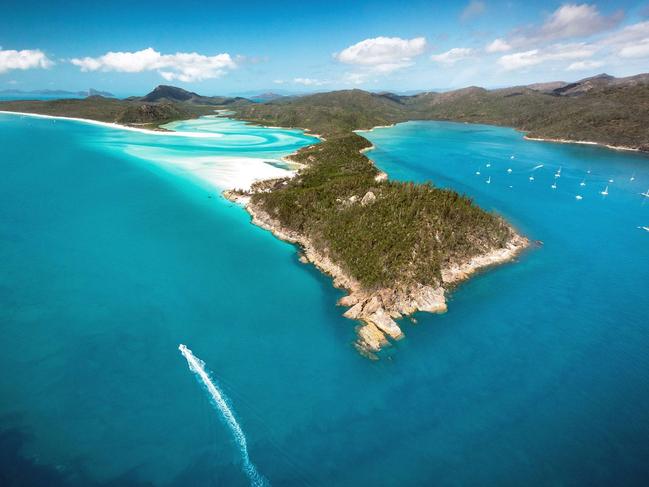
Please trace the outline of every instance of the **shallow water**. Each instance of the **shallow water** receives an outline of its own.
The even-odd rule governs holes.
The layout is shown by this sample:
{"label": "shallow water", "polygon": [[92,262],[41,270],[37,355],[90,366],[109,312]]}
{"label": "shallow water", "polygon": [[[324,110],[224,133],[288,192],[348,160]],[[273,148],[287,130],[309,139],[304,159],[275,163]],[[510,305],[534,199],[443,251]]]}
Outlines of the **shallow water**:
{"label": "shallow water", "polygon": [[[187,139],[134,133],[83,124],[0,115],[0,331],[5,346],[0,357],[0,467],[13,478],[29,478],[33,485],[140,485],[248,485],[238,445],[187,367],[177,345],[184,343],[202,360],[227,397],[246,438],[251,461],[271,484],[280,485],[642,485],[648,473],[649,445],[649,346],[647,284],[649,277],[649,233],[636,227],[649,224],[649,199],[638,195],[649,187],[649,158],[590,147],[529,142],[510,129],[443,123],[410,123],[365,134],[378,149],[367,154],[394,178],[433,182],[468,193],[480,204],[509,218],[524,234],[545,244],[525,254],[519,262],[484,273],[454,292],[447,315],[418,315],[417,327],[404,323],[405,337],[376,364],[362,358],[352,349],[354,323],[342,318],[330,280],[298,262],[294,248],[251,224],[244,210],[218,197],[218,176],[205,182],[195,170],[203,157],[278,158],[314,140],[295,131],[256,128],[225,120],[197,120],[201,130],[225,134],[217,139]],[[563,168],[555,191],[550,188],[559,165]],[[598,195],[610,177],[608,197]],[[191,131],[193,123],[172,127]]]}

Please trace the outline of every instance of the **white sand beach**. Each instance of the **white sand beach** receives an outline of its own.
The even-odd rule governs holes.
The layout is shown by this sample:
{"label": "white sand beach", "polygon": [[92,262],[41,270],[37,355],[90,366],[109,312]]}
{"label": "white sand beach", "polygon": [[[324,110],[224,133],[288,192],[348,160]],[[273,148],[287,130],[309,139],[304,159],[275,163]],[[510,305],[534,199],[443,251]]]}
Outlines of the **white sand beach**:
{"label": "white sand beach", "polygon": [[109,122],[105,122],[82,118],[46,115],[23,112],[4,111],[0,110],[0,114],[17,115],[38,118],[68,120],[102,126],[116,129],[132,131],[151,135],[164,136],[174,136],[200,138],[218,138],[223,137],[223,134],[211,132],[212,133],[202,132],[187,132],[167,131],[146,129]]}

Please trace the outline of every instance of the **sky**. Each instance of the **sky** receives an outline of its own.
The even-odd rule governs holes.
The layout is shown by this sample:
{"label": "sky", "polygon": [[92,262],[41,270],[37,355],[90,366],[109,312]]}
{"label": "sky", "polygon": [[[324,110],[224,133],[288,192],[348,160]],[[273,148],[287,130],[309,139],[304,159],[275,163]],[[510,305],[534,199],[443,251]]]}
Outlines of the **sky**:
{"label": "sky", "polygon": [[265,92],[292,93],[358,88],[376,91],[448,90],[474,85],[490,88],[556,80],[571,81],[604,72],[620,77],[649,71],[649,0],[581,2],[472,0],[448,2],[410,0],[392,1],[337,1],[290,2],[161,0],[154,2],[113,0],[109,2],[5,0],[0,5],[0,90],[64,89],[68,90],[101,89],[122,96],[145,94],[158,84],[172,84],[206,95],[252,94]]}

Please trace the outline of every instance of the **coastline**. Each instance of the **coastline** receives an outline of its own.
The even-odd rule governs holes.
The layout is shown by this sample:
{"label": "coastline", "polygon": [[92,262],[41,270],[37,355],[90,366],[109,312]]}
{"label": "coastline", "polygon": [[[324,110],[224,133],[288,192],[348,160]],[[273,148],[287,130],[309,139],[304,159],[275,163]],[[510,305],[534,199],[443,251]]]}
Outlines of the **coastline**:
{"label": "coastline", "polygon": [[338,301],[338,305],[348,308],[342,316],[362,323],[356,329],[358,337],[354,345],[361,354],[371,359],[378,359],[376,353],[390,344],[390,340],[396,341],[404,338],[404,333],[395,320],[409,316],[416,312],[443,313],[447,310],[446,292],[448,287],[456,285],[485,269],[514,260],[519,254],[529,246],[529,240],[515,233],[505,247],[475,256],[467,261],[448,266],[442,270],[442,284],[436,287],[416,284],[366,291],[358,281],[348,274],[328,256],[318,251],[308,237],[286,228],[264,210],[252,202],[250,195],[226,189],[222,195],[227,199],[241,205],[251,216],[251,223],[271,232],[279,239],[299,246],[303,257],[302,262],[310,262],[322,272],[332,278],[334,287],[345,290],[348,294]]}
{"label": "coastline", "polygon": [[[509,126],[505,126],[523,133],[524,139],[532,141],[548,142],[568,144],[591,145],[618,151],[625,151],[645,153],[649,152],[649,150],[643,150],[642,148],[625,146],[621,146],[592,141],[544,137],[535,137],[527,135],[527,131]],[[435,121],[461,123],[472,125],[484,125],[485,123],[449,120],[438,119],[424,120],[413,120],[395,123],[388,125],[382,125],[373,127],[369,129],[362,129],[354,130],[355,133],[371,132],[377,129],[394,127],[399,123],[406,123],[409,121]],[[486,123],[485,125],[502,126],[502,125]],[[363,150],[364,152],[372,149],[372,147]]]}
{"label": "coastline", "polygon": [[73,121],[95,125],[116,129],[142,133],[150,135],[203,138],[219,138],[224,136],[218,133],[196,132],[184,132],[161,130],[145,129],[127,125],[120,124],[112,122],[105,122],[89,119],[81,118],[39,114],[26,112],[17,112],[0,110],[0,114],[17,115],[38,118]]}
{"label": "coastline", "polygon": [[372,132],[377,129],[388,128],[394,127],[398,123],[391,123],[393,124],[385,125],[378,125],[373,127],[369,129],[362,129],[354,130],[353,132],[357,133],[364,132]]}
{"label": "coastline", "polygon": [[[378,359],[377,353],[392,341],[402,339],[405,335],[395,320],[411,315],[418,311],[441,313],[447,310],[446,297],[447,288],[467,279],[480,270],[510,261],[529,245],[529,241],[512,230],[512,237],[505,247],[475,256],[467,261],[456,263],[442,269],[442,282],[438,285],[408,284],[369,290],[364,288],[358,281],[348,274],[327,255],[317,250],[308,237],[283,227],[279,222],[261,208],[251,202],[251,183],[274,180],[278,178],[294,176],[299,169],[306,166],[292,158],[302,149],[281,157],[281,161],[296,166],[286,174],[268,174],[260,176],[257,171],[246,179],[249,184],[238,184],[223,191],[223,196],[242,205],[250,213],[252,223],[271,232],[279,239],[298,245],[301,249],[305,260],[312,263],[322,272],[332,277],[334,286],[346,290],[348,294],[339,300],[339,305],[349,308],[343,313],[344,317],[358,321],[356,347],[360,353],[372,359]],[[107,127],[156,135],[169,135],[195,137],[221,137],[221,134],[194,132],[164,132],[87,119],[15,112],[0,112],[5,113],[43,118],[71,120]],[[379,181],[388,179],[388,175],[380,169],[375,179]],[[309,130],[299,129],[319,140],[326,140],[320,134],[312,134]],[[373,144],[358,151],[362,154],[375,149]],[[381,126],[353,132],[369,132],[377,128],[386,128],[391,126]]]}
{"label": "coastline", "polygon": [[[260,158],[256,157],[222,156],[191,157],[186,160],[179,159],[171,160],[160,158],[151,162],[164,166],[178,167],[209,185],[219,192],[231,187],[247,191],[255,182],[285,177],[292,178],[303,164],[292,160]],[[59,119],[73,121],[95,125],[111,129],[124,130],[158,136],[173,136],[201,138],[221,138],[224,134],[205,132],[180,132],[144,129],[115,123],[104,122],[87,119],[7,111],[0,111],[0,114],[16,115],[47,119]],[[267,162],[283,162],[293,167],[281,168]],[[219,173],[214,172],[214,165],[222,165],[224,170]]]}
{"label": "coastline", "polygon": [[536,137],[532,137],[524,134],[524,139],[532,141],[550,142],[557,143],[568,144],[591,145],[609,149],[621,151],[642,152],[646,152],[639,148],[630,147],[626,146],[618,146],[591,141],[589,141],[566,139],[546,138]]}
{"label": "coastline", "polygon": [[[251,215],[251,223],[269,231],[279,239],[298,246],[302,254],[300,261],[304,263],[311,263],[322,272],[332,278],[334,287],[345,290],[348,294],[340,299],[337,304],[349,308],[342,314],[346,318],[360,322],[356,329],[357,339],[354,345],[361,354],[372,360],[378,360],[378,352],[395,341],[402,339],[405,335],[395,320],[409,316],[416,312],[443,313],[447,311],[446,290],[460,283],[481,271],[513,260],[530,245],[529,240],[518,234],[512,227],[512,237],[504,247],[474,256],[466,261],[452,264],[442,269],[442,283],[436,286],[418,284],[410,284],[371,290],[365,289],[353,276],[349,275],[325,253],[318,251],[307,236],[286,228],[266,211],[253,203],[251,197],[254,192],[231,189],[222,192],[225,198],[242,206]],[[388,180],[388,174],[379,170],[376,181]],[[362,154],[376,148],[372,145],[358,151]],[[282,158],[291,162],[290,157],[300,151],[296,152]]]}

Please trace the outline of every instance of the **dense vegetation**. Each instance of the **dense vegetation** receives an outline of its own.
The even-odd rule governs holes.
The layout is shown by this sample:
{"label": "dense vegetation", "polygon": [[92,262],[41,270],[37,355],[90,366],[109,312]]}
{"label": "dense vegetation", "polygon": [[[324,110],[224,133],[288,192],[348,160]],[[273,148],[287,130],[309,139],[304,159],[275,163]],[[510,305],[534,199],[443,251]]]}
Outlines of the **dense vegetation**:
{"label": "dense vegetation", "polygon": [[91,119],[108,122],[137,125],[149,125],[154,127],[171,121],[194,118],[201,115],[213,114],[215,109],[241,106],[251,102],[243,98],[213,97],[205,97],[179,88],[162,85],[156,88],[150,93],[143,97],[132,97],[123,100],[96,95],[77,99],[6,101],[0,103],[0,110]]}
{"label": "dense vegetation", "polygon": [[213,107],[168,102],[160,103],[148,103],[137,100],[123,100],[93,96],[83,99],[75,99],[14,101],[0,102],[0,110],[91,119],[100,121],[142,125],[148,124],[157,125],[176,120],[194,118],[204,114],[213,113]]}
{"label": "dense vegetation", "polygon": [[[277,182],[271,192],[262,191],[253,195],[253,202],[261,206],[285,226],[308,236],[320,250],[327,253],[363,284],[369,288],[412,282],[431,284],[439,282],[441,268],[449,263],[461,261],[488,250],[501,247],[513,236],[513,230],[499,218],[473,205],[471,200],[452,191],[439,189],[429,184],[421,185],[376,180],[377,170],[359,151],[370,144],[350,131],[413,119],[451,120],[506,125],[529,131],[534,136],[596,141],[609,144],[649,148],[649,81],[645,75],[624,81],[602,76],[576,83],[555,83],[490,91],[474,87],[447,93],[425,93],[413,96],[368,93],[360,90],[348,90],[248,105],[236,110],[240,118],[263,124],[307,128],[326,137],[327,141],[301,151],[294,158],[308,165],[290,182]],[[376,198],[366,204],[361,202],[369,192]]]}
{"label": "dense vegetation", "polygon": [[253,103],[241,98],[205,97],[175,87],[161,86],[145,97],[117,100],[95,96],[82,100],[0,102],[0,109],[87,118],[133,124],[156,124],[212,113],[216,107],[235,108],[239,118],[262,124],[305,128],[326,136],[326,141],[302,150],[294,158],[306,165],[294,179],[273,182],[270,191],[254,192],[253,203],[263,208],[286,227],[309,237],[315,245],[368,288],[415,282],[426,284],[439,283],[441,270],[444,266],[502,246],[513,236],[513,231],[502,219],[479,208],[467,197],[426,184],[392,182],[379,178],[376,168],[360,151],[370,144],[352,131],[413,119],[450,120],[505,125],[528,131],[533,136],[584,140],[649,149],[649,75],[623,79],[601,76],[570,84],[558,82],[488,91],[473,87],[446,93],[426,93],[410,96],[349,90],[292,98],[285,97],[264,103]]}
{"label": "dense vegetation", "polygon": [[369,141],[357,135],[349,134],[337,136],[299,152],[295,159],[308,165],[292,181],[278,181],[270,192],[256,192],[252,201],[263,208],[284,226],[309,237],[315,246],[327,254],[368,289],[410,282],[435,284],[440,282],[440,269],[449,262],[460,261],[490,249],[502,247],[512,235],[511,229],[501,218],[481,210],[468,198],[449,190],[438,189],[429,184],[418,184],[375,180],[378,172],[372,163],[358,151],[369,146]]}
{"label": "dense vegetation", "polygon": [[475,87],[444,93],[424,93],[412,96],[401,96],[389,93],[375,94],[357,90],[347,90],[273,101],[263,104],[252,104],[238,109],[238,115],[245,119],[262,123],[289,126],[308,127],[318,133],[339,134],[351,130],[411,120],[443,120],[493,124],[512,127],[530,132],[529,136],[591,141],[612,145],[627,146],[649,150],[649,75],[618,79],[603,75],[573,83],[555,83],[491,90]]}

